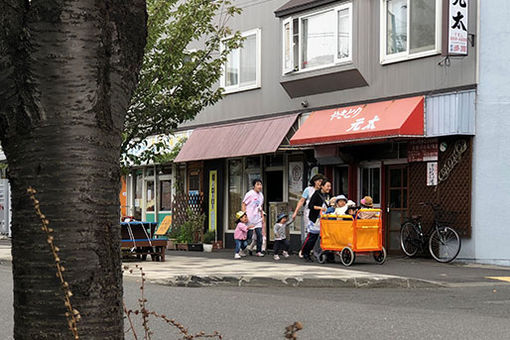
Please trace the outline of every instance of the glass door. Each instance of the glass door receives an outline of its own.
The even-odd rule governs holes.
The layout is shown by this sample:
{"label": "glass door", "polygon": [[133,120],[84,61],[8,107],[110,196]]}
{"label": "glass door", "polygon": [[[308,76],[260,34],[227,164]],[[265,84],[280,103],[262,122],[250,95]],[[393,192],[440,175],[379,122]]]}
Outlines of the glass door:
{"label": "glass door", "polygon": [[381,169],[379,163],[377,165],[360,167],[360,186],[358,203],[364,196],[371,196],[373,200],[374,207],[379,208],[381,203]]}
{"label": "glass door", "polygon": [[396,166],[387,166],[387,197],[386,201],[387,219],[387,247],[390,252],[398,252],[400,249],[400,227],[403,220],[407,215],[408,205],[408,169],[407,165],[400,165]]}

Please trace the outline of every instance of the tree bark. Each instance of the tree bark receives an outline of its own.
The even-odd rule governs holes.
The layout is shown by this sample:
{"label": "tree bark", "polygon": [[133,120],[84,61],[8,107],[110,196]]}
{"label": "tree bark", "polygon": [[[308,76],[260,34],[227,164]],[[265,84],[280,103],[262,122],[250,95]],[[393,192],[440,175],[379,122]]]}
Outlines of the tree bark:
{"label": "tree bark", "polygon": [[8,163],[8,174],[12,190],[12,245],[14,288],[14,338],[19,339],[70,339],[72,335],[67,325],[62,288],[56,276],[55,261],[26,191],[29,186],[35,187],[42,211],[54,230],[54,244],[60,248],[59,257],[65,269],[64,276],[73,294],[70,302],[81,314],[78,330],[81,339],[123,339],[122,279],[120,253],[119,198],[120,173],[119,160],[123,122],[140,70],[146,36],[146,13],[145,0],[0,0],[0,126],[0,138]]}

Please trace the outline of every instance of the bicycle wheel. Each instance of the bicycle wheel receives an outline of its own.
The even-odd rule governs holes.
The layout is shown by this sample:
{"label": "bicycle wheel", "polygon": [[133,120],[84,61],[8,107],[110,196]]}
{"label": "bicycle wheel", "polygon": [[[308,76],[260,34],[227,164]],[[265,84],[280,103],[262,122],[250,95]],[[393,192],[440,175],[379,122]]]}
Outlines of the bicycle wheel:
{"label": "bicycle wheel", "polygon": [[418,230],[415,224],[409,221],[403,224],[400,231],[400,243],[402,251],[408,256],[411,257],[415,256],[417,253],[421,242]]}
{"label": "bicycle wheel", "polygon": [[460,251],[461,243],[460,238],[458,234],[453,228],[447,227],[440,227],[435,230],[432,233],[429,240],[429,249],[430,253],[435,260],[442,263],[446,263],[450,262],[456,258]]}

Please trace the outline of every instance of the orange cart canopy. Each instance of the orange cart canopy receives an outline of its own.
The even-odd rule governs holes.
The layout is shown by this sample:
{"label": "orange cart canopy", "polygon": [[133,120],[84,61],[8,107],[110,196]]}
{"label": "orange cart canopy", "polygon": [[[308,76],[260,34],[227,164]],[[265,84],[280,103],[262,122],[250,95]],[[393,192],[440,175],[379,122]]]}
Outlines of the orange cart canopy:
{"label": "orange cart canopy", "polygon": [[320,144],[400,137],[424,136],[424,96],[408,98],[367,104],[313,112],[289,142],[293,145],[303,145]]}

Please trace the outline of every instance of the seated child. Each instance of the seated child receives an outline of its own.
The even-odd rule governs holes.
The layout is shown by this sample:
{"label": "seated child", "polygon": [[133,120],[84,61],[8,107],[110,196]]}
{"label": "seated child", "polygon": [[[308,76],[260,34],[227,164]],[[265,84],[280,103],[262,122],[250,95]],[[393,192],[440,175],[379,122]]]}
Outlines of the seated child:
{"label": "seated child", "polygon": [[348,207],[347,204],[348,200],[344,195],[340,195],[336,197],[336,203],[335,214],[338,215],[345,215]]}
{"label": "seated child", "polygon": [[277,222],[274,226],[274,240],[275,238],[274,246],[274,260],[280,260],[279,251],[282,250],[282,255],[286,258],[290,257],[288,253],[289,247],[289,242],[286,238],[286,233],[287,221],[288,215],[284,213],[280,213],[277,217]]}
{"label": "seated child", "polygon": [[329,201],[329,207],[326,209],[325,214],[331,214],[335,213],[335,212],[337,197],[332,197]]}
{"label": "seated child", "polygon": [[[361,211],[358,215],[358,219],[375,219],[379,218],[379,213],[377,212],[373,212]],[[373,207],[373,201],[372,197],[368,196],[366,196],[360,201],[361,205],[361,209],[372,209]]]}

